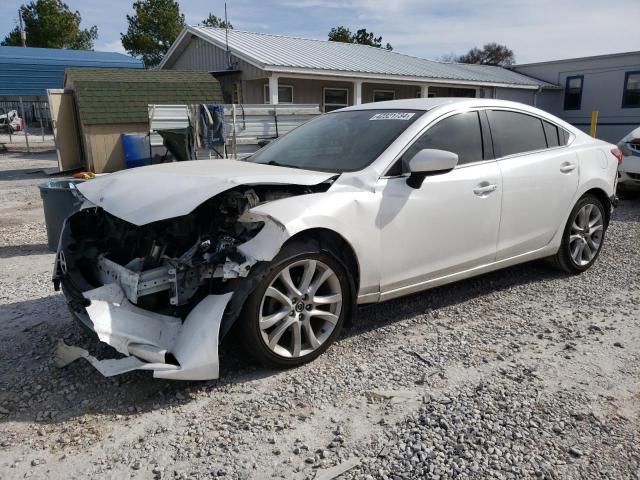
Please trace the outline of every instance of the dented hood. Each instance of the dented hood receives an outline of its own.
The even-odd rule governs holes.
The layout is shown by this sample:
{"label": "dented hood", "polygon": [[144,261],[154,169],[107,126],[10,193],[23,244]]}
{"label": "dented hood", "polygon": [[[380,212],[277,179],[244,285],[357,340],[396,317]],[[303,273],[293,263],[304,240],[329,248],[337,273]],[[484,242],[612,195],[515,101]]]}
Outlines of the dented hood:
{"label": "dented hood", "polygon": [[336,174],[268,165],[232,160],[201,160],[195,161],[168,163],[127,170],[103,176],[77,185],[78,189],[86,199],[115,216],[136,225],[142,225],[165,219],[186,215],[207,200],[238,185],[279,184],[312,186],[321,183],[335,176]]}

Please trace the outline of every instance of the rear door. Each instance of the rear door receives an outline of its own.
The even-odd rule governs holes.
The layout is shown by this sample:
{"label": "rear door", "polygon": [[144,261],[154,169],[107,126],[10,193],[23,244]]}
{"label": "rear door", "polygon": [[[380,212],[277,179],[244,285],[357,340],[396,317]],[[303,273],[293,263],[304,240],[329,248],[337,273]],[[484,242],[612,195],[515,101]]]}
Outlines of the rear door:
{"label": "rear door", "polygon": [[539,249],[548,244],[560,227],[571,206],[579,182],[579,165],[576,153],[566,146],[569,138],[568,132],[550,122],[524,112],[494,109],[488,112],[494,146],[503,181],[502,209],[496,259],[501,260]]}

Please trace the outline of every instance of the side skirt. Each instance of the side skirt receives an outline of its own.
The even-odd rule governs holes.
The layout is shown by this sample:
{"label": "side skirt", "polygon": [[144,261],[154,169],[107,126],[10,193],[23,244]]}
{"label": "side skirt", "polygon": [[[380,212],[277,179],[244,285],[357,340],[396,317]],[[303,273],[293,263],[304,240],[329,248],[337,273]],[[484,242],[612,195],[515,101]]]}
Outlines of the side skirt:
{"label": "side skirt", "polygon": [[377,294],[369,294],[358,296],[358,304],[381,302],[397,298],[451,283],[518,264],[551,256],[557,252],[558,246],[553,242],[544,247],[534,251],[476,267],[463,271],[400,288]]}

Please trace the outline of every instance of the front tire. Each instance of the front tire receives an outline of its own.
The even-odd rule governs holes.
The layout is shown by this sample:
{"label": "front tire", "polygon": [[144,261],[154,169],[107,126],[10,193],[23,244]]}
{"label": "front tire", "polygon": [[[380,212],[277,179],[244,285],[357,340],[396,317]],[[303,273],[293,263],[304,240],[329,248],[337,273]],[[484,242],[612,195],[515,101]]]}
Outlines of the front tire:
{"label": "front tire", "polygon": [[287,368],[301,365],[315,359],[324,352],[340,333],[349,309],[351,299],[350,282],[344,265],[330,252],[322,250],[315,242],[295,242],[286,246],[276,258],[245,303],[240,321],[242,339],[251,355],[263,364],[270,367]]}
{"label": "front tire", "polygon": [[599,199],[592,195],[585,195],[575,205],[570,215],[563,233],[562,243],[553,260],[557,267],[571,274],[582,273],[592,266],[601,251],[606,230],[606,215],[604,207]]}

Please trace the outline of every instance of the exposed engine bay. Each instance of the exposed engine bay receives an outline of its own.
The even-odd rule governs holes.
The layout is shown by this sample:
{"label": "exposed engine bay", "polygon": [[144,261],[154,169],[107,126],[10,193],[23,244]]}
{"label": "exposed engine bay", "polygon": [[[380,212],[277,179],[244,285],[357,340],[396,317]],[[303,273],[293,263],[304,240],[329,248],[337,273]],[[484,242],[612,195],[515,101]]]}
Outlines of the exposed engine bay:
{"label": "exposed engine bay", "polygon": [[[248,276],[256,263],[268,259],[258,247],[252,255],[240,251],[258,237],[270,239],[267,243],[278,247],[270,253],[274,256],[281,245],[279,237],[285,233],[273,220],[249,212],[253,207],[293,196],[326,191],[332,183],[325,182],[315,185],[275,185],[237,186],[208,200],[186,215],[135,226],[88,201],[79,212],[68,218],[61,234],[53,277],[56,290],[61,286],[73,314],[102,340],[126,356],[116,360],[98,360],[82,349],[60,344],[56,354],[58,364],[62,366],[83,357],[104,375],[109,376],[133,370],[152,370],[156,378],[200,380],[218,378],[218,344],[240,312],[241,305],[252,283],[241,279]],[[221,330],[224,317],[226,327]]]}
{"label": "exposed engine bay", "polygon": [[86,208],[69,218],[62,253],[65,272],[58,271],[60,279],[67,273],[71,282],[78,279],[73,270],[82,276],[81,285],[76,285],[76,289],[83,291],[89,286],[95,287],[116,282],[120,284],[128,300],[138,306],[155,312],[183,317],[194,302],[207,294],[222,291],[225,280],[247,276],[256,260],[245,256],[235,248],[253,237],[263,228],[264,223],[245,215],[248,210],[263,203],[325,189],[328,184],[313,186],[270,186],[240,187],[225,192],[209,200],[185,216],[156,222],[141,226],[135,226],[110,214],[98,207]]}

